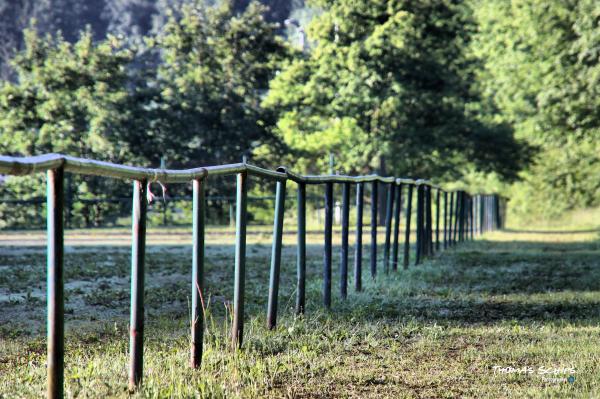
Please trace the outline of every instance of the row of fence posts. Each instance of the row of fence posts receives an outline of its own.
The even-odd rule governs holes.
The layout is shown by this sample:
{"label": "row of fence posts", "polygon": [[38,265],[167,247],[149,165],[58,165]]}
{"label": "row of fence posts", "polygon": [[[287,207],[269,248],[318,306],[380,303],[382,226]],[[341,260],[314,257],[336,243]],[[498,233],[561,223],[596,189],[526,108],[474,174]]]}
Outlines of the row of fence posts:
{"label": "row of fence posts", "polygon": [[[424,258],[480,234],[503,226],[501,199],[498,195],[470,195],[464,191],[449,192],[424,183],[383,183],[376,181],[334,183],[330,181],[315,183],[324,185],[325,214],[323,280],[323,305],[329,310],[332,300],[332,237],[334,184],[342,184],[342,213],[340,276],[340,297],[346,299],[348,292],[349,225],[351,184],[356,186],[356,230],[354,254],[354,290],[362,291],[363,223],[365,184],[371,185],[370,262],[370,274],[374,280],[378,274],[377,247],[377,225],[378,185],[386,184],[385,235],[383,258],[383,272],[396,271],[399,263],[401,207],[406,197],[404,240],[402,266],[407,269],[410,259],[411,216],[413,212],[413,194],[416,189],[416,239],[415,264],[420,264]],[[64,287],[63,274],[64,252],[64,169],[47,170],[48,298],[48,398],[59,398],[63,396],[64,355]],[[133,185],[132,230],[129,386],[132,391],[141,383],[143,375],[145,246],[146,239],[147,181],[134,180]],[[191,338],[190,364],[194,369],[201,365],[204,324],[205,193],[206,180],[196,178],[193,182],[193,224]],[[236,348],[242,346],[244,327],[244,308],[247,208],[249,176],[247,172],[237,173],[234,292],[231,344]],[[267,327],[272,330],[276,326],[283,227],[286,192],[286,180],[278,180],[276,184],[275,209],[267,313]],[[306,182],[297,182],[297,278],[295,311],[300,314],[306,311]],[[432,211],[435,202],[435,224]]]}
{"label": "row of fence posts", "polygon": [[[131,197],[115,197],[113,198],[89,198],[65,199],[65,228],[78,228],[73,222],[73,208],[75,204],[88,205],[124,203],[129,207],[131,203]],[[45,223],[43,205],[47,202],[45,197],[38,197],[29,199],[0,198],[0,204],[7,204],[11,206],[16,206],[23,205],[34,206],[34,212],[40,219],[33,223],[28,221],[26,229],[35,229]],[[178,201],[192,202],[192,196],[169,196],[163,201],[158,201],[159,207],[153,209],[152,207],[148,208],[148,214],[153,213],[160,213],[162,218],[161,222],[162,226],[167,226],[174,221],[169,222],[167,212],[170,206]],[[224,203],[228,211],[227,220],[227,224],[231,227],[235,227],[235,196],[205,196],[206,201],[220,201]],[[276,200],[276,196],[248,196],[247,202],[272,201]],[[321,210],[317,209],[316,215],[317,223],[322,225],[321,216]],[[93,228],[98,226],[91,223],[80,226],[82,227]],[[309,196],[307,199],[320,201],[321,197]],[[14,230],[15,226],[10,226],[5,230]],[[22,227],[16,225],[17,230]],[[339,207],[339,202],[335,207]]]}

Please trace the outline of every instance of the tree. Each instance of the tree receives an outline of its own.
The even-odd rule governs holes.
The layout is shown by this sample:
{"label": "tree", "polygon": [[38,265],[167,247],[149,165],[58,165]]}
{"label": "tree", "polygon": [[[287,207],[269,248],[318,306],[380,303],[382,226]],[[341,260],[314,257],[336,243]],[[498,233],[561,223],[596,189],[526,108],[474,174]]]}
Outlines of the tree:
{"label": "tree", "polygon": [[279,114],[277,129],[278,136],[304,160],[305,168],[313,172],[324,172],[328,153],[333,151],[345,172],[363,172],[377,167],[381,156],[395,172],[417,176],[457,176],[467,164],[475,164],[484,170],[496,170],[507,177],[514,177],[526,158],[513,137],[509,126],[495,123],[493,104],[482,102],[472,78],[479,61],[468,54],[468,45],[475,27],[468,8],[460,2],[438,0],[393,2],[384,0],[365,2],[339,0],[315,3],[325,11],[309,25],[308,33],[312,48],[305,56],[294,60],[275,78],[265,104]]}
{"label": "tree", "polygon": [[132,52],[119,48],[119,42],[113,37],[98,45],[93,44],[91,31],[85,31],[73,46],[63,39],[61,35],[41,37],[33,30],[26,30],[25,35],[25,49],[16,56],[13,63],[17,76],[17,83],[4,82],[0,87],[0,107],[3,117],[0,121],[0,148],[4,154],[32,155],[47,152],[59,152],[80,156],[94,157],[112,161],[121,161],[129,151],[122,138],[127,133],[119,129],[128,116],[123,110],[128,98],[126,87],[127,76],[126,67],[132,59]]}
{"label": "tree", "polygon": [[537,210],[548,215],[555,215],[567,209],[600,204],[600,182],[597,177],[600,173],[600,103],[597,83],[600,70],[598,59],[600,6],[594,1],[551,1],[518,0],[510,2],[477,2],[474,6],[480,29],[474,42],[474,49],[485,62],[478,78],[486,96],[502,110],[498,118],[514,126],[517,135],[539,148],[534,164],[523,176],[527,184],[518,187],[526,191],[522,212],[531,214]]}
{"label": "tree", "polygon": [[[2,82],[0,89],[0,153],[8,155],[34,155],[52,152],[116,162],[136,162],[135,151],[128,145],[131,128],[129,117],[135,106],[127,89],[127,65],[131,62],[133,55],[131,51],[121,48],[121,44],[113,36],[97,44],[93,43],[91,30],[84,31],[76,43],[70,45],[61,35],[40,37],[33,28],[25,31],[25,49],[17,54],[13,61],[16,78],[16,82]],[[68,189],[77,192],[80,197],[102,195],[120,196],[127,188],[105,179],[74,177]],[[43,183],[32,184],[31,179],[21,180],[13,178],[1,186],[3,195],[17,195],[20,199],[28,197],[22,195],[26,186],[31,196],[42,195]],[[101,206],[97,205],[96,213],[100,212]],[[77,216],[83,219],[85,211]],[[41,181],[42,175],[35,178]]]}
{"label": "tree", "polygon": [[[153,144],[162,149],[173,164],[215,164],[239,161],[244,153],[249,153],[258,145],[270,139],[270,126],[272,122],[261,106],[261,99],[270,79],[275,73],[278,63],[287,56],[287,50],[282,40],[276,34],[276,25],[267,22],[264,17],[265,7],[252,2],[242,14],[235,15],[230,3],[209,7],[200,1],[183,6],[180,18],[173,14],[156,40],[156,46],[161,50],[162,58],[155,81],[149,86],[160,89],[147,105],[153,114],[149,134],[153,135]],[[150,159],[156,148],[144,148],[145,154]]]}

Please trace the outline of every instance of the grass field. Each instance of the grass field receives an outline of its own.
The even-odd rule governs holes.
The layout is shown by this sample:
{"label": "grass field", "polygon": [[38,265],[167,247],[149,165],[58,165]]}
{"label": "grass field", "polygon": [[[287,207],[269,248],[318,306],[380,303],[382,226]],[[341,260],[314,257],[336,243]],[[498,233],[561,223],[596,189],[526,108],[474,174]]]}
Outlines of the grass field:
{"label": "grass field", "polygon": [[[224,231],[208,234],[207,261],[207,288],[211,297],[207,315],[208,324],[202,370],[188,369],[190,274],[191,252],[187,229],[153,230],[148,240],[146,289],[146,334],[144,384],[135,397],[354,397],[427,398],[464,397],[596,397],[600,395],[600,223],[597,212],[587,212],[558,224],[520,227],[485,235],[479,240],[461,245],[419,265],[371,280],[365,277],[365,291],[359,294],[351,290],[348,301],[341,301],[336,289],[331,313],[320,307],[322,253],[321,234],[309,235],[307,313],[302,317],[293,316],[295,269],[295,235],[285,235],[278,328],[267,332],[265,324],[270,244],[268,229],[257,229],[249,238],[245,342],[241,352],[228,350],[229,313],[233,276],[233,238]],[[127,371],[129,292],[129,236],[126,230],[71,231],[67,237],[66,274],[66,391],[69,397],[127,397]],[[45,394],[45,262],[42,232],[4,233],[0,238],[0,398],[39,397]],[[368,265],[368,250],[366,246],[364,264]]]}

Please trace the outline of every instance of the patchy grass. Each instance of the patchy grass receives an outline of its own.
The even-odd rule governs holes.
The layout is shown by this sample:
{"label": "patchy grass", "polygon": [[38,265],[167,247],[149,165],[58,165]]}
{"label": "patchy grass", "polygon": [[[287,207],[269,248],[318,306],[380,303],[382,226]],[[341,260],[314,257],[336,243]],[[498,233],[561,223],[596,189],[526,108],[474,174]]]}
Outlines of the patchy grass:
{"label": "patchy grass", "polygon": [[[286,236],[281,276],[280,317],[276,331],[266,331],[265,323],[270,247],[269,231],[249,236],[246,323],[244,349],[233,353],[228,347],[229,316],[226,306],[232,297],[233,265],[232,237],[221,233],[210,235],[207,251],[207,288],[210,293],[202,370],[188,368],[190,272],[191,252],[187,229],[152,230],[147,256],[146,327],[144,384],[135,397],[437,397],[591,397],[600,393],[600,246],[598,224],[586,219],[582,229],[570,222],[566,228],[537,226],[489,234],[475,242],[465,243],[415,267],[386,275],[380,274],[375,282],[365,275],[365,292],[355,293],[351,288],[348,301],[340,300],[335,286],[332,312],[321,309],[321,234],[309,236],[307,312],[302,318],[293,315],[295,272],[295,236]],[[129,292],[129,236],[126,230],[70,231],[65,269],[66,293],[66,393],[71,397],[127,397],[127,371]],[[42,232],[3,234],[0,241],[10,245],[30,234],[30,247],[0,246],[0,398],[41,397],[45,390],[45,248],[38,246]],[[509,367],[527,372],[504,373],[496,366]],[[365,246],[364,271],[368,263],[368,246]],[[574,383],[563,381],[572,374]]]}

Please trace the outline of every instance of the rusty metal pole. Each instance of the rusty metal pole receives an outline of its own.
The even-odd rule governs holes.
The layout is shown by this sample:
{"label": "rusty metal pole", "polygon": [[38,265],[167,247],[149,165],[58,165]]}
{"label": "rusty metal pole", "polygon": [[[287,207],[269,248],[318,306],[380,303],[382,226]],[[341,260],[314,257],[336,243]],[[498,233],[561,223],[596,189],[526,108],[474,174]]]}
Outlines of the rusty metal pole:
{"label": "rusty metal pole", "polygon": [[201,364],[203,349],[204,315],[204,267],[205,245],[205,196],[204,181],[196,178],[193,182],[193,231],[192,264],[192,296],[191,329],[191,368],[198,368]]}
{"label": "rusty metal pole", "polygon": [[354,272],[355,291],[362,291],[362,239],[363,217],[364,193],[364,183],[358,183],[356,187],[357,188],[356,197],[356,213],[357,217],[356,240],[355,249]]}
{"label": "rusty metal pole", "polygon": [[235,263],[234,284],[233,321],[231,335],[232,348],[235,349],[241,347],[243,340],[244,316],[245,271],[246,251],[247,206],[248,176],[247,172],[237,173],[236,215]]}
{"label": "rusty metal pole", "polygon": [[302,314],[305,310],[305,292],[306,270],[306,185],[303,183],[298,183],[297,197],[298,199],[298,218],[297,247],[297,285],[296,308],[296,314]]}
{"label": "rusty metal pole", "polygon": [[130,357],[129,380],[129,389],[132,391],[141,383],[143,375],[143,352],[144,330],[144,291],[145,257],[146,219],[147,204],[146,199],[146,194],[147,186],[146,181],[141,181],[135,180],[133,184],[132,219],[132,247],[131,270],[131,303],[130,326]]}
{"label": "rusty metal pole", "polygon": [[275,213],[273,233],[273,238],[271,264],[269,286],[268,309],[267,318],[267,325],[268,329],[274,329],[276,324],[278,305],[278,298],[280,274],[281,256],[282,240],[286,190],[286,180],[276,182],[276,190]]}
{"label": "rusty metal pole", "polygon": [[342,200],[342,235],[341,250],[340,273],[340,294],[344,300],[347,296],[348,263],[349,226],[349,213],[350,191],[350,183],[343,183]]}
{"label": "rusty metal pole", "polygon": [[57,169],[47,171],[47,310],[47,397],[51,399],[64,397],[64,283],[63,276],[64,248],[64,170],[61,166]]}

